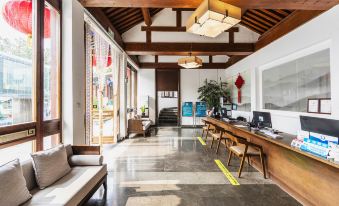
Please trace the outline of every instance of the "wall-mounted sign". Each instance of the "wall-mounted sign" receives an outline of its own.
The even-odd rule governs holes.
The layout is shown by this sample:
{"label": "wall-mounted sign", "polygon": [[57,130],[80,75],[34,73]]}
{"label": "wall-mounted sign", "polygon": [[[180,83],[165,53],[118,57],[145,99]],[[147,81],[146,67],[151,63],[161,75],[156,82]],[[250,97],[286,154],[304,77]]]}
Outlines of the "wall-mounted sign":
{"label": "wall-mounted sign", "polygon": [[193,102],[184,102],[182,106],[182,116],[185,117],[192,117],[193,115]]}
{"label": "wall-mounted sign", "polygon": [[196,102],[196,111],[195,116],[198,117],[205,117],[206,115],[207,105],[206,107],[206,102]]}

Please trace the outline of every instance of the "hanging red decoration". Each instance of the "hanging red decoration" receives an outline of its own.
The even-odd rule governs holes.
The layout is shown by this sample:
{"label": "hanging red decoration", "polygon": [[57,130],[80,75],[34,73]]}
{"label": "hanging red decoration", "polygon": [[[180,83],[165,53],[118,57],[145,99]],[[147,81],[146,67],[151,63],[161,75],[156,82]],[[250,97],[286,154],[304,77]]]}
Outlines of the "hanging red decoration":
{"label": "hanging red decoration", "polygon": [[[112,62],[111,51],[109,48],[109,51],[107,59],[107,66],[106,64],[107,67],[111,66]],[[97,64],[96,63],[96,58],[95,54],[93,54],[92,59],[92,65],[94,68]]]}
{"label": "hanging red decoration", "polygon": [[238,89],[238,103],[241,103],[241,88],[244,84],[245,82],[241,75],[239,74],[236,81],[235,80],[235,84]]}
{"label": "hanging red decoration", "polygon": [[[2,13],[3,17],[8,24],[15,29],[23,33],[28,35],[28,37],[32,38],[32,1],[28,0],[11,0],[6,3],[3,8]],[[50,10],[47,8],[45,8],[44,13],[44,38],[49,38],[50,36]]]}

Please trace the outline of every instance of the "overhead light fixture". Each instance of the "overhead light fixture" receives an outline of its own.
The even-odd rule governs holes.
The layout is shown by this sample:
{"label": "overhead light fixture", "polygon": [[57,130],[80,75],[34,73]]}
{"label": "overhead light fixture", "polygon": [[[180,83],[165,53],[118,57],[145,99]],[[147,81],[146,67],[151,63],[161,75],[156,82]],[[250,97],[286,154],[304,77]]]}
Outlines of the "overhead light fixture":
{"label": "overhead light fixture", "polygon": [[178,61],[178,65],[187,69],[191,69],[201,67],[202,65],[202,59],[198,58],[200,57],[195,56],[191,56],[191,52],[190,55],[190,56],[182,58],[181,57]]}
{"label": "overhead light fixture", "polygon": [[226,3],[219,0],[204,0],[200,5],[193,13],[187,21],[186,26],[187,32],[210,37],[215,37],[237,24],[241,21],[241,8]]}

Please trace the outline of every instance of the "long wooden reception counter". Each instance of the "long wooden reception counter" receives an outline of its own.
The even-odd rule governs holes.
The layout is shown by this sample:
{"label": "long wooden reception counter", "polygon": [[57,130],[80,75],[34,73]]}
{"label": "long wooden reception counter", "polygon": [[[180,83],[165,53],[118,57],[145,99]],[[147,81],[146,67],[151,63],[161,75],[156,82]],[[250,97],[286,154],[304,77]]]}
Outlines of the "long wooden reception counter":
{"label": "long wooden reception counter", "polygon": [[[259,131],[255,131],[246,126],[243,122],[227,122],[222,120],[209,117],[202,118],[202,120],[227,130],[238,136],[246,138],[249,141],[262,146],[266,155],[266,160],[267,170],[270,178],[276,182],[285,190],[305,205],[337,205],[339,201],[339,165],[333,162],[303,151],[297,148],[291,146],[291,142],[297,136],[284,133],[278,133],[282,137],[276,140]],[[257,169],[261,171],[258,160],[252,158],[252,162]]]}

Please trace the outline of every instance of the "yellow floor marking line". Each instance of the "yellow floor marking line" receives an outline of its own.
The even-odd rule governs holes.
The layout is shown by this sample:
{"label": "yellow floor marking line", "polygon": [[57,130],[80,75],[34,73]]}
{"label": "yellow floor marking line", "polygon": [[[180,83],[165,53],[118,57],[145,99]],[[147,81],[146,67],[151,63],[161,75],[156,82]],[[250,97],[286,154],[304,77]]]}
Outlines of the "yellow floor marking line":
{"label": "yellow floor marking line", "polygon": [[206,146],[206,144],[204,140],[200,137],[197,137],[200,142],[203,146]]}
{"label": "yellow floor marking line", "polygon": [[234,177],[229,171],[222,163],[220,160],[216,159],[215,158],[215,162],[219,168],[223,173],[232,185],[240,185],[236,179]]}

